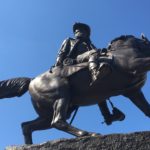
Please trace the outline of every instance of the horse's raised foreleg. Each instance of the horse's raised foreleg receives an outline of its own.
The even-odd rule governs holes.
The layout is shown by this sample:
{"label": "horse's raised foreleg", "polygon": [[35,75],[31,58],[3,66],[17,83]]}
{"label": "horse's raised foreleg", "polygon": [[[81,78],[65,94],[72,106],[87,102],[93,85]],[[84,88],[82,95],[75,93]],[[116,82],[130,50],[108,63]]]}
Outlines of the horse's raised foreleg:
{"label": "horse's raised foreleg", "polygon": [[150,117],[150,105],[145,98],[144,94],[142,93],[141,89],[140,89],[133,91],[123,95],[127,97],[143,112],[146,116]]}
{"label": "horse's raised foreleg", "polygon": [[48,115],[47,117],[39,117],[36,119],[35,120],[22,123],[22,129],[24,137],[25,143],[26,144],[31,144],[33,143],[32,138],[32,132],[38,130],[42,130],[51,128],[51,124],[52,116],[51,119]]}
{"label": "horse's raised foreleg", "polygon": [[111,112],[109,110],[108,105],[107,107],[107,103],[108,102],[104,101],[98,104],[98,105],[101,113],[104,118],[104,122],[108,125],[109,125],[113,122],[110,120]]}
{"label": "horse's raised foreleg", "polygon": [[110,125],[113,123],[111,122],[118,121],[123,121],[125,118],[125,114],[124,116],[123,112],[121,112],[118,108],[114,107],[112,103],[111,103],[113,111],[112,109],[112,114],[110,111],[106,101],[102,101],[102,102],[98,104],[100,110],[102,115],[104,118],[104,123],[108,124],[106,125]]}

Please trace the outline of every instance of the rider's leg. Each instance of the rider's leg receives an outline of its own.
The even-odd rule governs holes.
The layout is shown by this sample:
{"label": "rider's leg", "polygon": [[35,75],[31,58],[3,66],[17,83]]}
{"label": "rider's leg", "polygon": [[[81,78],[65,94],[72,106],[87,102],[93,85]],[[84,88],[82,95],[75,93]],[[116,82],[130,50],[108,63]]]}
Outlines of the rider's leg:
{"label": "rider's leg", "polygon": [[120,121],[124,120],[125,116],[119,109],[115,108],[113,108],[113,112],[112,113],[110,112],[106,101],[102,101],[104,102],[98,104],[100,110],[104,118],[104,122],[108,125],[109,125],[113,124],[111,123],[115,121]]}
{"label": "rider's leg", "polygon": [[78,63],[88,62],[89,61],[89,57],[94,54],[97,53],[97,50],[93,49],[92,50],[85,52],[82,54],[78,55],[76,59],[78,65]]}
{"label": "rider's leg", "polygon": [[99,62],[99,53],[97,52],[90,56],[89,61],[89,69],[91,73],[92,79],[92,83],[96,81],[98,78],[101,79],[111,72],[111,68],[109,64],[106,62]]}

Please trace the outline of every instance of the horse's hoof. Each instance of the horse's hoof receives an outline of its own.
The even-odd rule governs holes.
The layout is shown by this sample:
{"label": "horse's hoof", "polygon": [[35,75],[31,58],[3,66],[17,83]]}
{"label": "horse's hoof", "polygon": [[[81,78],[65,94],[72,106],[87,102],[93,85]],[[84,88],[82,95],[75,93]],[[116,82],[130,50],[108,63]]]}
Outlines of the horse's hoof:
{"label": "horse's hoof", "polygon": [[93,137],[100,136],[102,135],[99,133],[89,133],[89,135]]}
{"label": "horse's hoof", "polygon": [[88,136],[94,137],[98,136],[102,136],[101,135],[100,133],[89,132],[83,131],[79,131],[78,133],[79,137]]}
{"label": "horse's hoof", "polygon": [[90,134],[88,132],[84,131],[79,131],[78,133],[79,137],[88,136]]}

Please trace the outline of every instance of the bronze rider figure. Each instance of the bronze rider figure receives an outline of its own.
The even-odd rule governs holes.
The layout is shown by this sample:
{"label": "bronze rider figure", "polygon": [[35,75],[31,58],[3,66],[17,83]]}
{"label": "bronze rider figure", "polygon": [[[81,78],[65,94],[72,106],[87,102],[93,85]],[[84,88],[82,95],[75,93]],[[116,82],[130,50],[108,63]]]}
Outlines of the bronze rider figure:
{"label": "bronze rider figure", "polygon": [[[95,50],[95,54],[91,56],[89,56],[89,69],[91,73],[91,80],[92,84],[94,84],[98,78],[102,78],[108,74],[110,70],[110,66],[106,63],[105,62],[101,62],[99,66],[98,61],[97,59],[99,54],[99,53],[97,50],[97,49],[92,43],[90,39],[91,30],[89,26],[87,24],[81,23],[75,23],[73,26],[73,28],[74,38],[68,37],[70,38],[65,39],[62,44],[57,57],[55,66],[63,66],[63,61],[67,58],[69,58],[76,59],[78,55],[80,55],[86,52],[94,49]],[[117,111],[112,114],[111,113],[107,105],[106,101],[102,102],[104,103],[99,104],[99,107],[104,118],[106,124],[109,125],[114,121],[121,121],[122,117],[124,117],[122,113],[118,111]]]}

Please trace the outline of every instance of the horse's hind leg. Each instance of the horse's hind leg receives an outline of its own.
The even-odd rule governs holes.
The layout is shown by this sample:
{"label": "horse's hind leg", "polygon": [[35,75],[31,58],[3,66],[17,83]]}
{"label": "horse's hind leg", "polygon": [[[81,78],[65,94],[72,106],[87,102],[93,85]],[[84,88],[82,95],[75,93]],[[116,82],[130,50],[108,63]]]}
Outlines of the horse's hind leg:
{"label": "horse's hind leg", "polygon": [[146,116],[150,117],[150,105],[145,98],[144,94],[142,93],[141,89],[137,89],[139,90],[136,90],[126,94],[123,95],[127,97],[141,110]]}
{"label": "horse's hind leg", "polygon": [[43,99],[44,100],[39,100],[32,97],[32,103],[35,110],[39,117],[37,119],[30,121],[22,123],[22,129],[24,137],[25,143],[26,144],[30,144],[34,143],[32,141],[32,133],[33,131],[49,129],[51,128],[51,123],[53,116],[53,108],[50,103]]}
{"label": "horse's hind leg", "polygon": [[38,130],[42,130],[51,128],[51,124],[52,116],[51,119],[48,115],[47,117],[39,117],[36,119],[35,120],[22,123],[22,129],[24,137],[25,143],[26,144],[31,144],[33,143],[32,138],[32,132]]}

